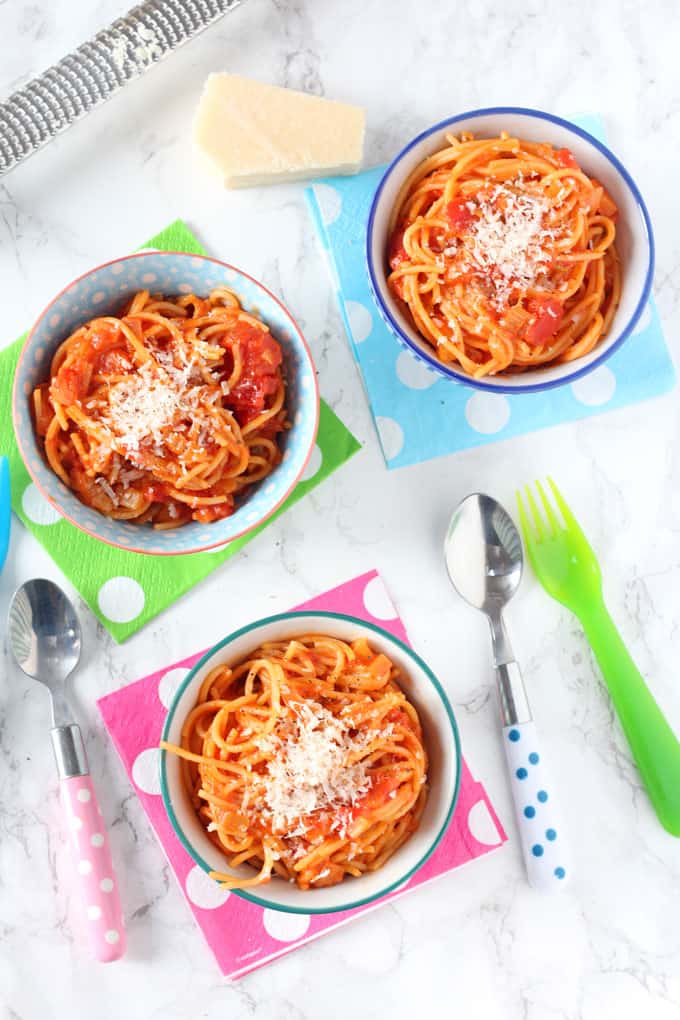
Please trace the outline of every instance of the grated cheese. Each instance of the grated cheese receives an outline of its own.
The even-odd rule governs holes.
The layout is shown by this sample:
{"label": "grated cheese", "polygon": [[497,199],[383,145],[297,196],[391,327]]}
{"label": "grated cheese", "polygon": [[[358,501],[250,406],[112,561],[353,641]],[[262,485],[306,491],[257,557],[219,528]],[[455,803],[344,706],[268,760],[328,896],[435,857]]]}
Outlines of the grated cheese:
{"label": "grated cheese", "polygon": [[[181,368],[176,367],[167,352],[157,351],[155,360],[151,360],[142,365],[135,374],[130,374],[109,388],[109,404],[100,421],[113,437],[113,446],[129,457],[138,451],[142,442],[150,439],[154,455],[164,457],[165,430],[172,426],[179,432],[179,419],[186,417],[195,420],[200,407],[201,386],[192,385],[195,368],[193,362],[185,362]],[[210,419],[201,425],[201,443],[207,442],[212,433]]]}
{"label": "grated cheese", "polygon": [[[547,243],[555,238],[555,231],[543,226],[544,220],[550,209],[548,201],[541,196],[519,191],[509,185],[497,185],[490,194],[476,198],[474,219],[458,242],[454,242],[445,250],[445,254],[462,256],[462,271],[472,271],[481,276],[483,281],[491,285],[490,299],[498,309],[507,306],[515,286],[524,289],[533,287],[544,273],[549,258]],[[507,182],[517,186],[521,181]]]}
{"label": "grated cheese", "polygon": [[[266,812],[271,818],[274,831],[287,831],[289,837],[303,837],[307,830],[302,819],[315,812],[352,805],[365,796],[371,786],[370,776],[363,761],[348,765],[349,757],[366,749],[379,733],[374,729],[358,737],[351,737],[351,723],[334,715],[320,705],[302,703],[295,706],[295,716],[282,734],[273,733],[257,741],[257,748],[273,756],[268,763],[263,783],[263,798]],[[391,726],[383,731],[386,735]]]}

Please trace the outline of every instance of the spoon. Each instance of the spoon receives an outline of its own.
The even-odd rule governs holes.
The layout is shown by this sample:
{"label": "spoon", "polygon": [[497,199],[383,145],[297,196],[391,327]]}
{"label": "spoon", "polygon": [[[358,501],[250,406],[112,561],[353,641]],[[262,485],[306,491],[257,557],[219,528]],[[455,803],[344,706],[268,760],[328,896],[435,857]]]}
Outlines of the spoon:
{"label": "spoon", "polygon": [[453,512],[445,542],[445,555],[449,576],[455,589],[466,602],[486,615],[490,625],[503,731],[503,738],[518,829],[529,882],[533,886],[544,890],[566,885],[571,871],[564,831],[555,808],[555,789],[549,777],[519,666],[514,657],[503,619],[503,609],[518,589],[522,577],[523,553],[520,535],[508,513],[499,503],[487,495],[476,493],[465,498]]}
{"label": "spoon", "polygon": [[70,601],[57,585],[46,579],[33,579],[21,586],[13,596],[8,615],[9,642],[17,664],[26,675],[44,684],[50,692],[52,720],[51,738],[60,782],[62,805],[66,816],[75,872],[83,919],[93,955],[101,962],[109,962],[122,957],[126,945],[116,879],[114,875],[107,836],[91,779],[80,728],[73,720],[66,693],[66,681],[78,663],[81,650],[81,633],[78,618]]}

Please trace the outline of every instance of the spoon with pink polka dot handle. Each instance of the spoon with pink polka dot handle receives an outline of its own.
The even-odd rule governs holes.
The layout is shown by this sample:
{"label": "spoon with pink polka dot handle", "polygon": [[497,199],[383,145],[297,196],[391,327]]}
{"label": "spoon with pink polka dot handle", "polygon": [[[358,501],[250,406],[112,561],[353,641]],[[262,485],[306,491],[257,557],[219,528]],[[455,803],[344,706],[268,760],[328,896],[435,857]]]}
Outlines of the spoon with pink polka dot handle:
{"label": "spoon with pink polka dot handle", "polygon": [[66,693],[66,682],[79,661],[81,648],[80,625],[73,606],[63,591],[50,580],[34,579],[23,584],[13,596],[8,615],[8,633],[11,649],[18,665],[26,675],[43,683],[51,694],[52,723],[51,736],[60,782],[62,804],[66,819],[83,922],[93,955],[100,962],[110,962],[120,958],[125,950],[125,936],[117,884],[113,869],[107,835],[90,775],[80,728],[73,720]]}
{"label": "spoon with pink polka dot handle", "polygon": [[503,619],[503,610],[520,585],[523,565],[523,549],[518,530],[504,507],[486,494],[474,493],[463,500],[453,513],[446,538],[445,555],[450,578],[461,598],[486,615],[490,625],[503,729],[503,740],[518,831],[529,883],[542,891],[563,888],[571,876],[569,850],[560,818],[555,790],[546,768],[545,757],[531,712],[519,665],[514,658]]}

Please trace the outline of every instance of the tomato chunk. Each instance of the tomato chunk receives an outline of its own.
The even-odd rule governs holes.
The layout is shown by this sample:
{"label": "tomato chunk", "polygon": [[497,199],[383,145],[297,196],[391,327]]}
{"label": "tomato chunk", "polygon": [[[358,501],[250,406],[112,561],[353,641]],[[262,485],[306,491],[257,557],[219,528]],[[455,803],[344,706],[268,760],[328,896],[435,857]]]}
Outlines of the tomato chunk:
{"label": "tomato chunk", "polygon": [[389,246],[388,259],[390,267],[395,270],[408,259],[408,255],[404,246],[404,229],[398,229],[393,234]]}
{"label": "tomato chunk", "polygon": [[269,333],[246,322],[238,322],[231,331],[228,341],[230,345],[239,347],[242,364],[241,378],[229,395],[225,402],[234,412],[240,425],[244,425],[255,418],[265,409],[268,397],[276,393],[279,386],[282,352],[280,346]]}
{"label": "tomato chunk", "polygon": [[106,351],[99,356],[96,363],[96,372],[106,375],[117,375],[129,373],[132,369],[132,363],[125,353],[120,349]]}
{"label": "tomato chunk", "polygon": [[446,204],[445,209],[446,216],[452,228],[455,233],[462,233],[470,224],[474,218],[474,213],[469,207],[470,201],[463,198],[457,198]]}
{"label": "tomato chunk", "polygon": [[561,148],[555,152],[555,157],[559,166],[565,168],[570,168],[579,169],[579,166],[570,149],[566,148]]}
{"label": "tomato chunk", "polygon": [[557,333],[562,323],[564,314],[563,308],[560,302],[553,298],[533,298],[528,301],[527,309],[533,317],[528,326],[525,339],[531,345],[539,345],[548,341]]}
{"label": "tomato chunk", "polygon": [[168,500],[169,494],[167,487],[162,483],[152,482],[143,487],[143,495],[145,499],[151,502],[164,502]]}
{"label": "tomato chunk", "polygon": [[74,404],[87,394],[92,374],[92,366],[88,363],[79,364],[64,364],[59,370],[52,386],[52,394],[61,404],[67,407]]}

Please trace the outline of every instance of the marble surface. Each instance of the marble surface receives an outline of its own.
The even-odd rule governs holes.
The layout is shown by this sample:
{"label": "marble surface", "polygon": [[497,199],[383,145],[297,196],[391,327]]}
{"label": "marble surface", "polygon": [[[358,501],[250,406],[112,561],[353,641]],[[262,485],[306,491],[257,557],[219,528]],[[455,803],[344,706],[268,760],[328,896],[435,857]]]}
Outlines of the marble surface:
{"label": "marble surface", "polygon": [[[484,622],[458,602],[448,586],[441,555],[442,536],[451,506],[472,489],[485,489],[510,505],[516,484],[554,470],[600,554],[610,606],[640,667],[675,725],[680,728],[677,652],[680,617],[680,467],[676,392],[652,403],[389,474],[384,470],[362,390],[298,186],[231,194],[216,190],[194,163],[188,139],[192,112],[206,73],[224,68],[368,106],[367,166],[384,159],[417,130],[452,112],[497,102],[539,106],[565,115],[597,109],[605,119],[610,142],[639,180],[656,225],[658,261],[654,293],[674,352],[678,353],[680,249],[672,168],[680,159],[675,2],[626,3],[435,1],[425,7],[400,0],[248,0],[247,4],[0,182],[0,266],[3,343],[14,338],[63,284],[95,263],[124,252],[180,214],[214,253],[231,259],[273,288],[294,311],[312,343],[323,394],[366,444],[360,455],[182,602],[121,647],[114,645],[83,607],[85,657],[75,679],[75,697],[117,862],[129,936],[128,956],[111,968],[91,964],[72,920],[43,692],[4,665],[0,674],[0,1014],[4,1020],[223,1017],[298,1020],[459,1015],[467,1020],[637,1017],[680,1018],[680,929],[674,904],[680,891],[680,843],[665,833],[654,818],[586,643],[575,621],[527,579],[508,616],[540,729],[558,774],[575,857],[574,882],[562,896],[549,899],[527,888],[511,818]],[[281,610],[374,565],[382,571],[416,645],[447,684],[472,768],[485,781],[512,838],[502,851],[231,986],[223,982],[193,922],[98,719],[95,697],[213,641],[254,616]],[[123,0],[74,5],[66,0],[0,1],[0,93],[15,88],[124,10]],[[64,579],[16,521],[9,561],[0,579],[0,619],[14,587],[32,574]]]}

